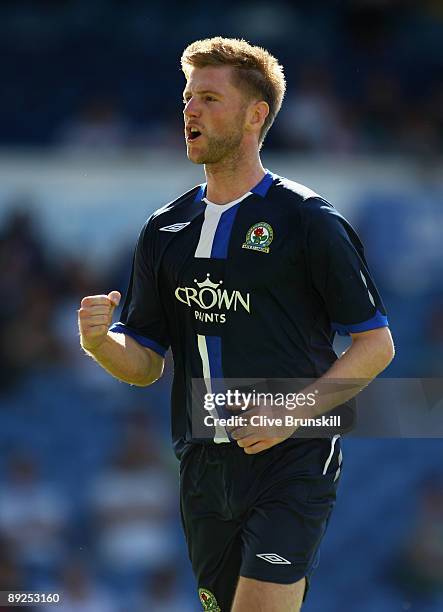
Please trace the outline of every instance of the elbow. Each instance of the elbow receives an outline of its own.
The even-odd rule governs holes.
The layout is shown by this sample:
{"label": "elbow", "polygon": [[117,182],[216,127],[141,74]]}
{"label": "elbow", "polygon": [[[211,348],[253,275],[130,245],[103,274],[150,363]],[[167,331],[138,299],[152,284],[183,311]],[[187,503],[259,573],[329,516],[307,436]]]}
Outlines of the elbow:
{"label": "elbow", "polygon": [[395,350],[392,336],[388,327],[383,327],[356,334],[351,334],[353,342],[355,342],[356,351],[355,353],[357,361],[361,361],[361,370],[363,373],[362,377],[370,379],[374,378],[389,366],[393,359],[395,354]]}
{"label": "elbow", "polygon": [[147,366],[140,378],[139,381],[132,383],[137,386],[144,387],[150,386],[155,382],[162,376],[164,369],[164,358],[149,349],[145,349],[145,353],[148,357],[148,361]]}
{"label": "elbow", "polygon": [[386,332],[383,343],[379,346],[379,357],[381,368],[380,372],[387,368],[393,360],[395,356],[395,348],[392,336],[388,328],[384,328]]}
{"label": "elbow", "polygon": [[124,382],[128,382],[130,385],[140,387],[147,387],[151,385],[157,381],[161,376],[161,374],[155,376],[152,374],[150,372],[148,376],[144,376],[137,379],[125,380],[122,381]]}
{"label": "elbow", "polygon": [[394,345],[387,350],[385,351],[384,358],[384,363],[383,370],[387,368],[393,360],[395,356],[395,350]]}
{"label": "elbow", "polygon": [[391,342],[389,355],[389,359],[388,366],[394,358],[395,356],[395,347],[393,342],[391,338]]}
{"label": "elbow", "polygon": [[160,373],[161,374],[155,376],[151,374],[137,382],[133,382],[134,385],[140,387],[147,387],[151,385],[157,381],[160,378],[162,374]]}

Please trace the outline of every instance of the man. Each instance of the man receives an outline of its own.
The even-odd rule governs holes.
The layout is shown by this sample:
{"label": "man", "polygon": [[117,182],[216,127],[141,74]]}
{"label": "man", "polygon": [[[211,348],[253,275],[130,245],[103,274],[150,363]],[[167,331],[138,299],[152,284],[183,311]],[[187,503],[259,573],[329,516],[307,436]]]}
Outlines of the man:
{"label": "man", "polygon": [[[219,379],[373,379],[393,358],[393,347],[384,308],[367,268],[360,241],[349,224],[324,200],[307,188],[264,170],[258,151],[280,108],[285,90],[284,70],[267,51],[239,40],[218,37],[193,43],[183,52],[185,136],[189,160],[204,165],[207,183],[196,187],[153,214],[141,231],[135,254],[131,279],[120,321],[109,329],[112,313],[120,298],[119,292],[83,298],[78,315],[82,348],[114,376],[133,385],[150,385],[162,375],[164,354],[171,345],[175,369],[172,393],[172,429],[175,452],[181,461],[181,508],[183,525],[204,610],[290,612],[300,609],[335,498],[341,460],[339,437],[304,439],[291,438],[291,431],[272,436],[238,426],[231,436],[223,427],[216,428],[212,439],[192,435],[192,379],[205,379],[209,389]],[[339,360],[331,347],[335,331],[350,334],[353,344]],[[340,402],[326,402],[315,409],[304,407],[303,416],[322,414]]]}

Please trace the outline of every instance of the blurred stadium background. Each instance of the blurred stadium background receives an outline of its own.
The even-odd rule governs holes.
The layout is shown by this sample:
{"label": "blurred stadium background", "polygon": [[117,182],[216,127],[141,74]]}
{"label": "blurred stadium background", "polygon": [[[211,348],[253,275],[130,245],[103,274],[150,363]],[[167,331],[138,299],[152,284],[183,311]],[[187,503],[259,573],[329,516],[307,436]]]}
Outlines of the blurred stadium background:
{"label": "blurred stadium background", "polygon": [[[108,377],[79,351],[75,312],[83,295],[126,289],[132,250],[139,228],[151,211],[202,180],[202,169],[187,163],[182,135],[180,53],[191,40],[219,34],[242,37],[269,48],[285,66],[289,89],[284,107],[264,147],[263,158],[268,168],[308,185],[332,201],[351,220],[365,242],[368,259],[388,309],[398,355],[385,375],[399,377],[441,377],[443,356],[443,3],[438,0],[355,0],[348,2],[284,1],[161,3],[71,0],[3,1],[0,6],[0,322],[0,590],[64,590],[66,603],[55,608],[67,612],[183,612],[199,610],[177,511],[178,468],[169,443],[169,389],[172,365],[170,358],[166,376],[150,389],[131,388]],[[436,612],[443,609],[443,445],[440,439],[412,440],[345,439],[345,466],[338,503],[326,539],[305,612],[391,612],[405,610]]]}

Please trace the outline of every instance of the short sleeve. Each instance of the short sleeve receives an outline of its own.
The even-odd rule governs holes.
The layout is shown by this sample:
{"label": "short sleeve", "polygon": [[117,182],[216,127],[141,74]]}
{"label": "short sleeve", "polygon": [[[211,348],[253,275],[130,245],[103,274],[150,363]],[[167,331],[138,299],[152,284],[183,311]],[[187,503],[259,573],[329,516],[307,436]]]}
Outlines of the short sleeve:
{"label": "short sleeve", "polygon": [[331,322],[332,330],[342,335],[347,335],[387,326],[388,322],[385,307],[369,271],[365,258],[363,246],[354,229],[335,209],[332,205],[320,198],[308,198],[303,205],[306,233],[306,246],[311,278],[314,289],[323,301]]}
{"label": "short sleeve", "polygon": [[153,350],[162,356],[164,356],[169,347],[170,343],[166,320],[159,294],[152,261],[152,255],[153,247],[150,239],[149,220],[142,229],[135,249],[129,285],[119,322],[112,325],[110,331],[116,333],[123,333],[129,335],[142,345]]}

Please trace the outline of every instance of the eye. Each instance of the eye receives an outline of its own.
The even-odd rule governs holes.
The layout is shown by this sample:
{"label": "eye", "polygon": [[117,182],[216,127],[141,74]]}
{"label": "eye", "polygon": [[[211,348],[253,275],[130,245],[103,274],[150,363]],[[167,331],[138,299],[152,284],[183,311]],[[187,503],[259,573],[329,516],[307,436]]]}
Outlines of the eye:
{"label": "eye", "polygon": [[213,97],[209,95],[207,95],[206,97],[205,95],[205,100],[209,102],[215,101],[217,100]]}

